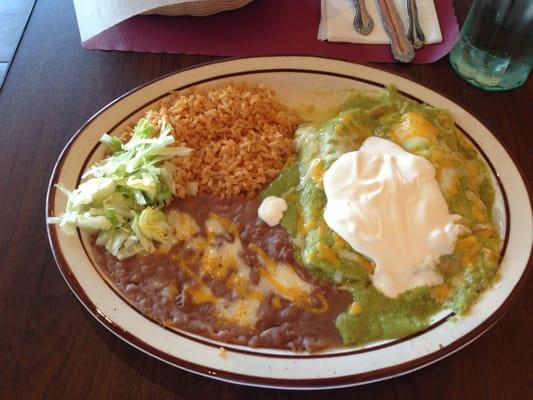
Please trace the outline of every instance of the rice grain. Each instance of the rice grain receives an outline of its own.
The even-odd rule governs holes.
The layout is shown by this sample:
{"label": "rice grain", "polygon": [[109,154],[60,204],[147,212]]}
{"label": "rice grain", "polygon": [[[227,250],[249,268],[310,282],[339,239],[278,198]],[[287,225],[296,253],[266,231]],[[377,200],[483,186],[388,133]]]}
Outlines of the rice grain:
{"label": "rice grain", "polygon": [[148,111],[145,116],[159,130],[164,123],[170,123],[176,146],[186,146],[193,149],[193,153],[186,157],[177,157],[172,161],[176,168],[175,174],[176,194],[181,198],[195,193],[212,195],[224,198],[241,195],[250,197],[255,195],[280,172],[294,154],[293,136],[298,120],[294,113],[278,102],[273,91],[263,86],[251,87],[235,84],[230,84],[209,90],[188,90],[175,93],[157,109]]}

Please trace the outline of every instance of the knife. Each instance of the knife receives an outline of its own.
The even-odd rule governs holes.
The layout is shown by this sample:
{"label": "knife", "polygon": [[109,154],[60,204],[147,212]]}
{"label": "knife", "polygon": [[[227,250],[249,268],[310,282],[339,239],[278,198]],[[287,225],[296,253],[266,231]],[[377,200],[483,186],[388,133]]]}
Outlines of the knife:
{"label": "knife", "polygon": [[410,43],[405,32],[403,25],[395,6],[394,5],[391,0],[377,0],[378,8],[380,12],[385,30],[391,41],[391,50],[395,60],[405,63],[411,62],[414,58],[415,54],[413,46]]}

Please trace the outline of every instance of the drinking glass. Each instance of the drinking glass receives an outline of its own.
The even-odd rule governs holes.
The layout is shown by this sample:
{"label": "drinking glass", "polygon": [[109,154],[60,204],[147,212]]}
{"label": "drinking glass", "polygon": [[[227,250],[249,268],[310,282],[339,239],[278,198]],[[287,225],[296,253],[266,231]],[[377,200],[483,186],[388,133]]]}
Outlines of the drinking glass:
{"label": "drinking glass", "polygon": [[459,40],[451,52],[449,57],[452,66],[459,76],[472,85],[488,91],[501,91],[513,89],[525,83],[533,65],[533,0],[474,0],[462,29]]}

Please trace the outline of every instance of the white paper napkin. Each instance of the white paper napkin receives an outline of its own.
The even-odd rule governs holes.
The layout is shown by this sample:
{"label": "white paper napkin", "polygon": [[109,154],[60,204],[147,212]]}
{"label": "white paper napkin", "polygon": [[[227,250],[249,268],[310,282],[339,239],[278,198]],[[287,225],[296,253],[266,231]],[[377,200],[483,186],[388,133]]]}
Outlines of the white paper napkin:
{"label": "white paper napkin", "polygon": [[[391,43],[386,33],[382,23],[376,0],[365,0],[366,7],[374,22],[374,29],[369,35],[365,36],[358,33],[353,27],[353,21],[355,10],[353,0],[321,0],[321,18],[318,33],[318,39],[334,42],[343,42],[369,44],[386,44]],[[433,0],[417,0],[417,5],[420,24],[425,36],[425,44],[438,43],[442,41],[442,36],[435,7]],[[392,0],[395,5],[402,20],[405,30],[407,30],[408,25],[408,21],[406,9],[406,0]]]}

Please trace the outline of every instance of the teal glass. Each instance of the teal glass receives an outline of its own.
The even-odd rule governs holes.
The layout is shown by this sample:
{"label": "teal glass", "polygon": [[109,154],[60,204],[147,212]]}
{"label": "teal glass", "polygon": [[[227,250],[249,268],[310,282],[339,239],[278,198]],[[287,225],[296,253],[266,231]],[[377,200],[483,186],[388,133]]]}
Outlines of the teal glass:
{"label": "teal glass", "polygon": [[505,91],[524,85],[533,66],[533,0],[474,0],[462,29],[459,39],[449,56],[452,67],[461,78],[476,87],[490,91]]}

